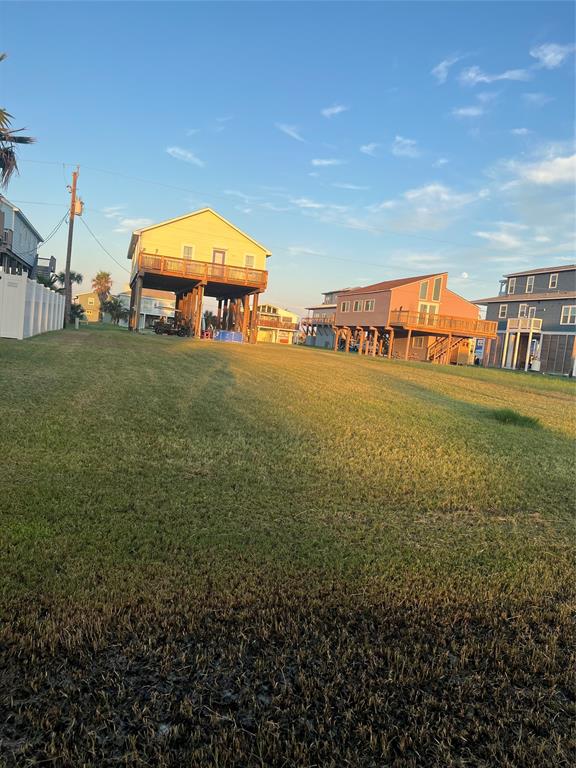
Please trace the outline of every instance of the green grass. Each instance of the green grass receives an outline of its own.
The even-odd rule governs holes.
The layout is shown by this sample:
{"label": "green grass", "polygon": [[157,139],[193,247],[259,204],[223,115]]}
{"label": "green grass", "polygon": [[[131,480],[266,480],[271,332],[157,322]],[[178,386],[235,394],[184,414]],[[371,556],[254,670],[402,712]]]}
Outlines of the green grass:
{"label": "green grass", "polygon": [[0,720],[0,765],[27,765],[45,759],[64,765],[487,765],[570,765],[569,717],[575,699],[569,682],[574,541],[574,385],[569,381],[500,371],[375,360],[298,348],[224,345],[88,328],[16,342],[0,340],[0,509],[0,601],[4,668]]}

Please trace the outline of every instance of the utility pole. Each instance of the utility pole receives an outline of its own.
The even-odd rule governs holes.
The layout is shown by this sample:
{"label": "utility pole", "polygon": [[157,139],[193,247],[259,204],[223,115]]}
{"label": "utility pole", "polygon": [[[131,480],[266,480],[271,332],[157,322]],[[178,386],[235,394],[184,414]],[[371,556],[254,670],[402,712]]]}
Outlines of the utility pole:
{"label": "utility pole", "polygon": [[69,223],[65,275],[65,301],[64,328],[68,324],[70,314],[72,294],[71,286],[70,273],[72,249],[74,222],[75,215],[81,215],[83,203],[80,199],[77,204],[76,196],[77,182],[79,171],[79,165],[72,175],[72,186],[68,188],[71,194],[71,201],[69,215]]}

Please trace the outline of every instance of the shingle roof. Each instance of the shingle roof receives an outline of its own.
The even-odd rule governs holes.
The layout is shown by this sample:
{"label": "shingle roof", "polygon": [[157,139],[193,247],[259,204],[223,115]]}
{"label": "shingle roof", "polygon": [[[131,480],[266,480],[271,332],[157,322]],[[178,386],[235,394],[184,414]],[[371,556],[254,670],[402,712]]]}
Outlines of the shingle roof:
{"label": "shingle roof", "polygon": [[525,270],[517,272],[504,275],[507,278],[511,277],[535,275],[545,273],[553,273],[565,271],[576,270],[576,264],[567,264],[569,265],[564,265],[540,268],[529,270]]}
{"label": "shingle roof", "polygon": [[378,292],[389,290],[398,287],[445,274],[444,271],[440,273],[434,273],[385,281],[355,289],[349,289],[346,293],[351,295]]}
{"label": "shingle roof", "polygon": [[506,294],[493,297],[479,299],[472,302],[477,305],[483,305],[493,303],[519,302],[524,302],[561,299],[576,299],[576,291],[560,291],[540,293]]}

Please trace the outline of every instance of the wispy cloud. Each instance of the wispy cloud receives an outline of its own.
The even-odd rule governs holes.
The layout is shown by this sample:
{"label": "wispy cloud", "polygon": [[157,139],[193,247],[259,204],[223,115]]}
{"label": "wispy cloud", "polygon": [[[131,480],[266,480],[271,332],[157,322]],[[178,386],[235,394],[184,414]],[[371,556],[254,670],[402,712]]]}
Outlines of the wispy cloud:
{"label": "wispy cloud", "polygon": [[525,136],[531,133],[531,132],[528,128],[524,127],[519,127],[521,128],[514,128],[509,131],[513,135],[521,136]]}
{"label": "wispy cloud", "polygon": [[360,191],[367,190],[370,188],[367,186],[362,186],[350,183],[340,182],[336,182],[331,185],[334,187],[342,189]]}
{"label": "wispy cloud", "polygon": [[561,156],[551,157],[537,163],[531,164],[520,164],[516,167],[520,178],[526,181],[541,185],[574,184],[576,181],[576,153],[569,156]]}
{"label": "wispy cloud", "polygon": [[522,240],[518,237],[508,231],[476,231],[474,233],[476,237],[486,240],[493,247],[505,249],[514,249],[519,248],[522,244]]}
{"label": "wispy cloud", "polygon": [[453,65],[460,61],[462,57],[456,56],[452,56],[443,60],[431,70],[431,75],[436,78],[438,84],[444,84],[448,77],[449,71]]}
{"label": "wispy cloud", "polygon": [[544,93],[538,92],[529,92],[522,95],[523,100],[530,106],[537,107],[541,107],[554,100],[554,98]]}
{"label": "wispy cloud", "polygon": [[536,59],[539,67],[551,70],[560,67],[572,53],[576,52],[576,45],[572,44],[563,45],[554,43],[546,43],[530,49],[530,56]]}
{"label": "wispy cloud", "polygon": [[459,76],[459,80],[463,85],[474,86],[480,83],[489,83],[506,80],[515,81],[526,81],[531,79],[532,75],[527,69],[518,69],[508,70],[502,73],[496,74],[488,74],[484,72],[477,66],[472,66],[462,71]]}
{"label": "wispy cloud", "polygon": [[122,217],[117,220],[117,225],[113,231],[117,233],[130,233],[148,226],[154,222],[151,219],[142,217],[143,218],[126,218]]}
{"label": "wispy cloud", "polygon": [[165,152],[175,159],[204,168],[205,163],[192,152],[186,149],[176,146],[166,147]]}
{"label": "wispy cloud", "polygon": [[322,115],[327,118],[331,118],[337,115],[349,110],[349,107],[341,104],[337,104],[327,107],[321,110]]}
{"label": "wispy cloud", "polygon": [[376,156],[376,151],[380,145],[374,142],[372,142],[360,146],[360,152],[367,155],[372,156]]}
{"label": "wispy cloud", "polygon": [[484,115],[484,111],[483,107],[476,105],[464,107],[456,108],[452,109],[452,115],[458,118],[475,118],[480,117]]}
{"label": "wispy cloud", "polygon": [[392,154],[396,156],[415,158],[420,155],[416,140],[410,139],[397,135],[394,140],[391,149]]}
{"label": "wispy cloud", "polygon": [[449,160],[445,157],[440,157],[433,163],[433,167],[438,168],[439,168],[449,163]]}
{"label": "wispy cloud", "polygon": [[311,160],[312,166],[319,167],[325,167],[342,165],[343,161],[335,158],[321,159],[316,158]]}
{"label": "wispy cloud", "polygon": [[296,126],[286,124],[282,123],[276,123],[275,125],[277,129],[292,138],[303,143],[305,140],[300,133],[300,129]]}
{"label": "wispy cloud", "polygon": [[103,208],[102,212],[106,218],[116,219],[121,218],[122,214],[126,207],[125,205],[120,205],[116,206],[111,206]]}
{"label": "wispy cloud", "polygon": [[187,128],[186,135],[188,136],[192,136],[197,134],[201,131],[200,130],[199,128],[189,128],[188,130]]}

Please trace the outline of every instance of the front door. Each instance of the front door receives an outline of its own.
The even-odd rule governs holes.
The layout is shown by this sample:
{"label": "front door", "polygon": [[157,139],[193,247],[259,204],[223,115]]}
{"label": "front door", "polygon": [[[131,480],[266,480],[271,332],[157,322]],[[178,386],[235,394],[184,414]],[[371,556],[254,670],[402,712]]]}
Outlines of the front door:
{"label": "front door", "polygon": [[212,260],[214,264],[224,265],[225,261],[225,250],[213,249],[213,256]]}

